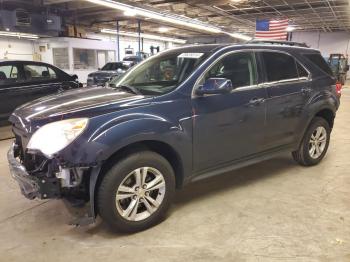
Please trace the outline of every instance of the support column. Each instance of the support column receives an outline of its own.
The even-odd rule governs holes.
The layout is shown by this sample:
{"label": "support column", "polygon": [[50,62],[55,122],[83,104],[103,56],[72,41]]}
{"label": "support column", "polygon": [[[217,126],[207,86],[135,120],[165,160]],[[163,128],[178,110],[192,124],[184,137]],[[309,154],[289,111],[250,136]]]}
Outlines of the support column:
{"label": "support column", "polygon": [[139,55],[140,57],[141,49],[141,22],[142,21],[138,20],[138,49]]}
{"label": "support column", "polygon": [[117,61],[119,62],[121,60],[120,57],[120,44],[119,29],[119,22],[117,19],[116,24],[117,34],[116,38],[117,48]]}

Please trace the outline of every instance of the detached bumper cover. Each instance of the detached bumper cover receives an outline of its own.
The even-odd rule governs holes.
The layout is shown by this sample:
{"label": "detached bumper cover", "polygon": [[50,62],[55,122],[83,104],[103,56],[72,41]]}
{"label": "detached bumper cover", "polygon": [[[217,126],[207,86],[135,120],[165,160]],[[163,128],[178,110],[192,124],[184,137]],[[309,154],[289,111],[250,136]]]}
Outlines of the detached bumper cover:
{"label": "detached bumper cover", "polygon": [[7,154],[8,161],[10,170],[12,176],[18,183],[22,193],[26,198],[31,199],[38,198],[43,199],[54,198],[58,198],[60,195],[60,189],[59,184],[57,178],[48,178],[46,177],[41,179],[35,176],[29,174],[26,169],[14,156],[14,145],[12,145]]}
{"label": "detached bumper cover", "polygon": [[[22,193],[26,198],[31,199],[38,198],[42,199],[55,198],[61,198],[61,192],[59,180],[56,178],[49,178],[44,175],[46,174],[39,174],[36,176],[29,174],[26,169],[17,159],[14,155],[14,145],[12,145],[7,154],[10,171],[12,176],[17,182],[20,188]],[[71,225],[82,226],[94,223],[97,214],[94,206],[95,200],[95,187],[97,182],[97,178],[100,171],[100,166],[92,168],[90,179],[90,185],[89,189],[90,193],[90,203],[86,207],[82,209],[77,214],[77,209],[71,208],[71,204],[67,205],[68,209],[73,213],[75,217],[70,223]]]}

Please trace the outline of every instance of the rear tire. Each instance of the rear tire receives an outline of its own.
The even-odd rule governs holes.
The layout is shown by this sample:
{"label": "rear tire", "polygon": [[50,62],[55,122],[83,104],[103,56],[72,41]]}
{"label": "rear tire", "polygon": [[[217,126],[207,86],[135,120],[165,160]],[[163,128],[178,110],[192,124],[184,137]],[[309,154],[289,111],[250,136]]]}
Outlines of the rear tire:
{"label": "rear tire", "polygon": [[318,164],[324,157],[328,149],[330,138],[330,132],[331,130],[327,121],[323,118],[319,117],[315,117],[311,122],[308,128],[298,149],[292,153],[294,160],[303,166],[312,166]]}
{"label": "rear tire", "polygon": [[175,177],[173,169],[167,160],[159,154],[149,151],[141,151],[129,155],[120,160],[109,169],[104,177],[98,190],[97,202],[99,213],[103,220],[115,231],[129,233],[145,230],[161,222],[165,217],[166,213],[172,202],[175,191]]}

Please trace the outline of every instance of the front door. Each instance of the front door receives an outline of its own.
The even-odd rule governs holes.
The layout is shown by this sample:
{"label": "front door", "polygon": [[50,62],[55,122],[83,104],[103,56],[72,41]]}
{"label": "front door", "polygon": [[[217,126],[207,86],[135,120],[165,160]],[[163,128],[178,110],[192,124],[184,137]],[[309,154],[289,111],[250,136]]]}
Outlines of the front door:
{"label": "front door", "polygon": [[264,138],[265,128],[265,108],[266,90],[257,85],[257,69],[255,55],[253,52],[237,52],[226,55],[210,68],[202,77],[200,81],[199,86],[205,82],[208,78],[226,78],[232,81],[234,90],[230,93],[226,94],[197,96],[193,97],[192,102],[194,114],[193,130],[193,134],[194,146],[193,144],[194,166],[195,172],[201,172],[220,165],[231,164],[229,163],[265,150],[262,146]]}

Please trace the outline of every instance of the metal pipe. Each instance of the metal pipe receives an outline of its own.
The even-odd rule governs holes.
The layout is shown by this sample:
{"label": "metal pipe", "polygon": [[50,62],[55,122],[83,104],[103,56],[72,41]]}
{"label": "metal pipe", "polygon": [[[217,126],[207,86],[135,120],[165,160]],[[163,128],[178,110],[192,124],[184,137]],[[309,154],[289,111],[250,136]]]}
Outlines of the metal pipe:
{"label": "metal pipe", "polygon": [[141,22],[142,21],[138,20],[138,48],[139,54],[138,53],[139,57],[141,53]]}
{"label": "metal pipe", "polygon": [[117,19],[116,24],[117,33],[116,37],[117,51],[117,61],[119,62],[121,60],[120,57],[120,42],[119,27],[119,22]]}

